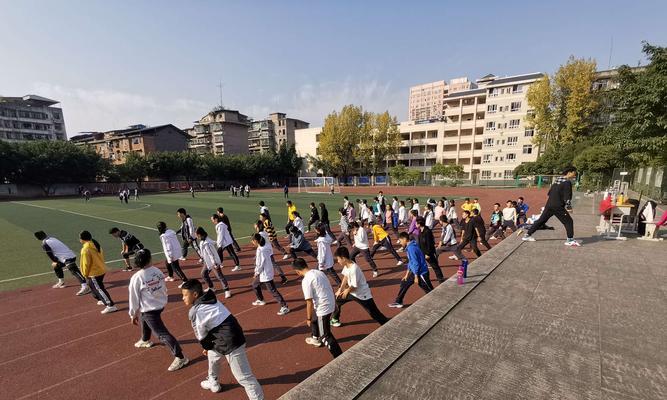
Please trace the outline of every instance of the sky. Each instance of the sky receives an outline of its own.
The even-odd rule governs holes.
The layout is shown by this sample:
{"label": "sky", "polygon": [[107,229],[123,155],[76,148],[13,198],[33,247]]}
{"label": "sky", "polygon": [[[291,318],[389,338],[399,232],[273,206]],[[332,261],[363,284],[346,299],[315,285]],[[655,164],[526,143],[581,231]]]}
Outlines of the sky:
{"label": "sky", "polygon": [[500,76],[537,72],[552,73],[571,56],[596,59],[599,69],[625,64],[646,63],[640,48],[642,39],[657,45],[667,46],[667,1],[474,1],[249,1],[126,1],[64,0],[58,1],[0,0],[0,96],[39,95],[61,101],[69,137],[84,131],[104,131],[141,123],[148,125],[173,124],[181,128],[187,128],[221,102],[219,85],[222,81],[222,104],[256,119],[266,118],[270,112],[282,112],[320,127],[326,115],[350,103],[378,113],[387,110],[402,121],[407,115],[409,86],[465,76],[473,80],[490,73]]}

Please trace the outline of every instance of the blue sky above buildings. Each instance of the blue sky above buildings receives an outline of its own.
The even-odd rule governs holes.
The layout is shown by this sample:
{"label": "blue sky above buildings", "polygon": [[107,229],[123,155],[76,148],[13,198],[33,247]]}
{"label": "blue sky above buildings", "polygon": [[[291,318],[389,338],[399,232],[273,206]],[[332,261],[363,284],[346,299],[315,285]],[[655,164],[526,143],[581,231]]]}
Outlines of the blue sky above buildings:
{"label": "blue sky above buildings", "polygon": [[551,73],[571,55],[594,58],[601,70],[608,67],[611,41],[613,36],[612,66],[642,62],[641,40],[667,46],[667,1],[476,1],[180,1],[60,1],[0,0],[0,95],[38,94],[62,101],[69,136],[79,131],[104,130],[140,123],[152,125],[171,123],[185,128],[219,103],[218,81],[223,81],[223,103],[258,120],[277,110],[320,126],[326,113],[352,102],[374,111],[388,110],[402,120],[407,116],[408,87],[419,83],[465,76],[473,80],[489,73],[508,75],[540,71]]}

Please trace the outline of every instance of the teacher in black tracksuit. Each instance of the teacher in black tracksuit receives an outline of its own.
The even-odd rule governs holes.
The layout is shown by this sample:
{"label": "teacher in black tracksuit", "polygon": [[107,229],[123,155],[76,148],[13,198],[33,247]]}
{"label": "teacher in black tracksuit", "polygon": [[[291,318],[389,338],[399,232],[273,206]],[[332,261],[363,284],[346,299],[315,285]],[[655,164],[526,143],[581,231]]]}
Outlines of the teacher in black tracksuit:
{"label": "teacher in black tracksuit", "polygon": [[564,244],[567,246],[581,246],[580,243],[574,240],[574,233],[573,220],[570,214],[571,210],[572,190],[572,181],[577,175],[577,171],[575,167],[568,167],[563,172],[562,176],[557,178],[550,188],[548,194],[548,198],[543,211],[540,217],[529,229],[522,239],[525,241],[536,241],[531,235],[543,226],[552,216],[556,216],[566,229],[567,239]]}

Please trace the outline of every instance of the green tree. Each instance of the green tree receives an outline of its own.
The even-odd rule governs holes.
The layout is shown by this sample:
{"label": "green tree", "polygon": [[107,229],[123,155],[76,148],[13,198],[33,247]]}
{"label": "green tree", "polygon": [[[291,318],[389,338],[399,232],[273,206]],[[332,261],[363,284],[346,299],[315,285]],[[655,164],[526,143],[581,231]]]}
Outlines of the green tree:
{"label": "green tree", "polygon": [[528,124],[536,129],[534,140],[536,144],[561,145],[575,142],[581,138],[590,135],[592,131],[592,117],[598,106],[595,95],[591,92],[592,83],[595,77],[596,65],[595,60],[575,59],[572,55],[565,64],[561,66],[553,77],[546,76],[530,86],[527,95],[528,104],[533,109],[533,113],[528,115],[527,120]]}
{"label": "green tree", "polygon": [[622,162],[620,154],[613,146],[607,145],[596,145],[588,147],[578,154],[573,160],[573,164],[578,170],[581,175],[581,184],[584,189],[599,189],[607,185],[612,176],[614,169],[619,166]]}
{"label": "green tree", "polygon": [[419,170],[409,168],[401,164],[397,165],[389,169],[389,174],[393,182],[399,185],[413,185],[417,183],[420,179],[422,174]]}
{"label": "green tree", "polygon": [[0,183],[6,183],[4,182],[15,183],[16,179],[20,171],[20,156],[18,146],[14,143],[0,141]]}
{"label": "green tree", "polygon": [[296,176],[303,163],[303,158],[298,156],[294,144],[288,147],[286,142],[283,142],[280,146],[277,154],[274,154],[275,165],[263,167],[266,168],[272,168],[266,172],[274,172],[267,175],[282,179],[289,177]]}
{"label": "green tree", "polygon": [[145,157],[140,154],[133,152],[126,154],[125,163],[115,166],[114,171],[118,179],[122,181],[131,181],[136,183],[140,188],[141,183],[148,174],[148,169],[149,165]]}
{"label": "green tree", "polygon": [[663,165],[667,164],[667,100],[667,48],[655,46],[643,41],[643,50],[650,63],[643,69],[633,71],[629,66],[623,66],[619,68],[617,81],[619,85],[613,92],[611,96],[612,114],[612,123],[604,131],[601,137],[601,142],[613,146],[622,156],[635,165],[643,165],[652,164]]}
{"label": "green tree", "polygon": [[179,152],[155,152],[148,154],[147,159],[149,176],[159,178],[167,181],[170,187],[173,180],[177,177],[182,175],[185,167],[182,162],[182,158]]}
{"label": "green tree", "polygon": [[440,176],[444,178],[449,179],[457,180],[459,176],[463,174],[464,170],[463,165],[453,164],[446,165],[439,163],[432,166],[430,172],[433,177]]}
{"label": "green tree", "polygon": [[356,153],[356,157],[363,169],[373,175],[376,175],[385,168],[385,162],[388,157],[396,156],[399,150],[401,142],[401,137],[396,117],[392,117],[387,110],[383,113],[378,114],[365,112],[363,116],[363,125],[360,132],[360,141]]}
{"label": "green tree", "polygon": [[356,154],[360,139],[360,136],[364,128],[364,114],[362,108],[352,105],[348,105],[343,107],[339,114],[334,111],[326,117],[322,131],[320,135],[319,146],[321,158],[326,165],[330,168],[330,172],[335,176],[342,176],[345,181],[352,171],[356,161]]}

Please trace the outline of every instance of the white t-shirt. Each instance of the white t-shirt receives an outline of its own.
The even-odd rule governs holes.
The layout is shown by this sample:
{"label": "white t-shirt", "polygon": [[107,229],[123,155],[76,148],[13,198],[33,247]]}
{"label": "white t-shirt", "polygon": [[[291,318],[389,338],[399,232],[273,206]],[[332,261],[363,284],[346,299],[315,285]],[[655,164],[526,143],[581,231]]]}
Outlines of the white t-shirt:
{"label": "white t-shirt", "polygon": [[157,267],[151,266],[140,270],[132,276],[128,287],[129,293],[129,316],[134,317],[138,312],[145,312],[155,310],[163,309],[166,305],[168,301],[167,290],[164,279],[164,275]]}
{"label": "white t-shirt", "polygon": [[503,217],[503,221],[511,222],[515,222],[517,217],[516,213],[516,209],[513,207],[507,207],[502,210]]}
{"label": "white t-shirt", "polygon": [[364,227],[359,227],[354,235],[354,247],[356,247],[361,250],[367,249],[369,248],[367,235]]}
{"label": "white t-shirt", "polygon": [[302,288],[305,300],[312,299],[316,314],[317,317],[328,315],[334,312],[335,306],[335,296],[329,280],[323,272],[318,270],[309,270],[303,278],[302,283]]}
{"label": "white t-shirt", "polygon": [[362,300],[366,300],[372,298],[372,295],[369,286],[363,273],[356,263],[351,264],[343,267],[342,273],[345,278],[346,276],[348,285],[353,289],[349,293],[355,297]]}

